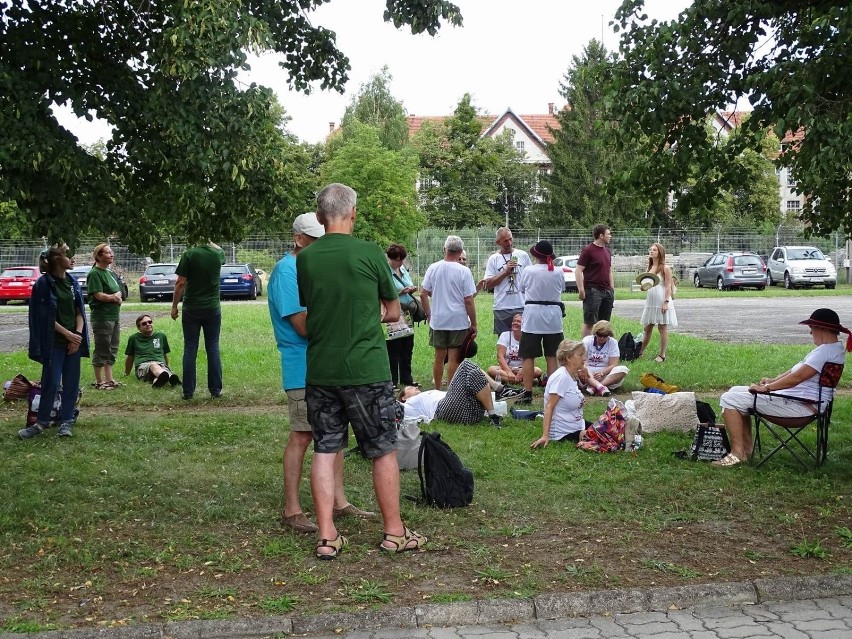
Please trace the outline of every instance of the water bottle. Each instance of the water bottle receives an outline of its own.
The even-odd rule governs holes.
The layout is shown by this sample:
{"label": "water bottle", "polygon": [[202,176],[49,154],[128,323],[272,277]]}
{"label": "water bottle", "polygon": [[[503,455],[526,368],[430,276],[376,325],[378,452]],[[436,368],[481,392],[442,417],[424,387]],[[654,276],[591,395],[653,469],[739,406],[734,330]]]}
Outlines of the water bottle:
{"label": "water bottle", "polygon": [[632,448],[634,451],[639,449],[642,445],[643,443],[643,439],[641,435],[637,433],[634,437],[633,441]]}

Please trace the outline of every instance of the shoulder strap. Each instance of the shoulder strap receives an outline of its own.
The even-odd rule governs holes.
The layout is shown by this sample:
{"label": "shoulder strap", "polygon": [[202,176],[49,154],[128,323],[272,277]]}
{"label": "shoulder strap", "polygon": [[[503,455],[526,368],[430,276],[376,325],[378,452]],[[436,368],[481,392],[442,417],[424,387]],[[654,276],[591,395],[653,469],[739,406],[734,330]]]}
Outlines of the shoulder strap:
{"label": "shoulder strap", "polygon": [[432,438],[432,433],[423,432],[420,447],[418,453],[418,474],[420,482],[422,502],[428,503],[428,497],[425,482],[424,472],[425,452],[427,444],[427,439]]}

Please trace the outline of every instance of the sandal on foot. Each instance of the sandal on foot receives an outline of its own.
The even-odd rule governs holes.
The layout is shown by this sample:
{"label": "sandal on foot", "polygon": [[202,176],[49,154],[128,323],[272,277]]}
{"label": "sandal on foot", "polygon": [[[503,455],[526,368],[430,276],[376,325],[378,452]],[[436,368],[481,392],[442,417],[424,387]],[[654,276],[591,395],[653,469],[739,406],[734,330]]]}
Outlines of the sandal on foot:
{"label": "sandal on foot", "polygon": [[[383,542],[379,545],[380,550],[390,553],[398,553],[407,551],[420,549],[427,542],[427,538],[423,535],[404,527],[404,534],[401,536],[384,533]],[[394,547],[384,546],[386,541],[394,544]]]}
{"label": "sandal on foot", "polygon": [[[324,560],[331,560],[336,559],[342,550],[347,544],[347,539],[338,533],[337,537],[333,540],[321,539],[317,541],[315,548],[315,555],[317,559]],[[333,552],[325,553],[318,552],[322,548],[331,548]]]}
{"label": "sandal on foot", "polygon": [[594,391],[597,396],[607,397],[611,395],[611,391],[609,390],[607,386],[603,385]]}
{"label": "sandal on foot", "polygon": [[95,384],[95,389],[100,390],[114,390],[115,387],[110,384],[107,382],[102,382]]}
{"label": "sandal on foot", "polygon": [[728,467],[737,465],[742,463],[744,461],[740,459],[735,455],[731,453],[722,458],[716,461],[712,462],[712,465],[720,467]]}
{"label": "sandal on foot", "polygon": [[655,357],[655,362],[659,363],[663,363],[666,359],[666,357],[662,355],[659,355]]}

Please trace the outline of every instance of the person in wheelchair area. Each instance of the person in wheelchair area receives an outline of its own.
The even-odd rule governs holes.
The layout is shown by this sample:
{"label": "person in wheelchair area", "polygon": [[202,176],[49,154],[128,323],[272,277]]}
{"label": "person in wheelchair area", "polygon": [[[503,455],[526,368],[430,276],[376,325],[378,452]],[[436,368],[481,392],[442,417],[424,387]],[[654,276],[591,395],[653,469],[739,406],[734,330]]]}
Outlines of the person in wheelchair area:
{"label": "person in wheelchair area", "polygon": [[[785,395],[817,401],[819,394],[819,381],[823,366],[827,363],[844,364],[845,351],[852,351],[852,334],[849,329],[841,325],[837,313],[829,308],[821,308],[814,311],[809,318],[798,323],[809,327],[815,348],[801,361],[788,370],[774,377],[765,377],[750,386],[735,386],[721,396],[720,401],[724,423],[723,427],[727,430],[731,446],[731,453],[712,464],[718,466],[734,466],[749,459],[754,451],[749,411],[755,404],[759,413],[775,417],[790,418],[810,417],[818,410],[815,405],[765,394],[769,392],[780,392]],[[825,404],[832,399],[833,389],[824,389],[822,399]],[[840,332],[848,334],[845,344],[837,339]]]}

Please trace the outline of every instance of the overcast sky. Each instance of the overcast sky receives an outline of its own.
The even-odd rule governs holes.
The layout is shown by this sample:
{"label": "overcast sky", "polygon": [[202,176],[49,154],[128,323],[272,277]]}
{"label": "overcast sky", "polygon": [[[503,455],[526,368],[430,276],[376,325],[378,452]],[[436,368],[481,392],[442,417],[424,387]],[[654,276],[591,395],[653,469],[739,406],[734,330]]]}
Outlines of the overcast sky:
{"label": "overcast sky", "polygon": [[[316,90],[309,96],[287,90],[286,74],[278,66],[276,56],[268,55],[251,59],[252,70],[240,78],[273,87],[291,120],[286,127],[303,141],[320,142],[328,134],[330,122],[339,123],[348,104],[361,85],[386,64],[393,78],[391,92],[402,102],[409,115],[442,115],[451,113],[465,92],[472,93],[475,105],[484,113],[500,114],[509,106],[518,114],[546,114],[550,102],[562,107],[559,85],[572,60],[592,38],[602,39],[608,50],[617,50],[618,38],[608,25],[621,1],[551,0],[454,0],[463,13],[463,28],[443,28],[435,38],[425,35],[414,36],[382,21],[385,0],[334,0],[311,15],[311,22],[336,32],[338,47],[350,58],[350,79],[344,94]],[[60,122],[69,127],[87,145],[109,135],[104,125],[77,123],[67,112],[60,115]],[[689,0],[650,0],[646,3],[648,16],[662,20],[674,19],[678,12],[690,4]]]}

